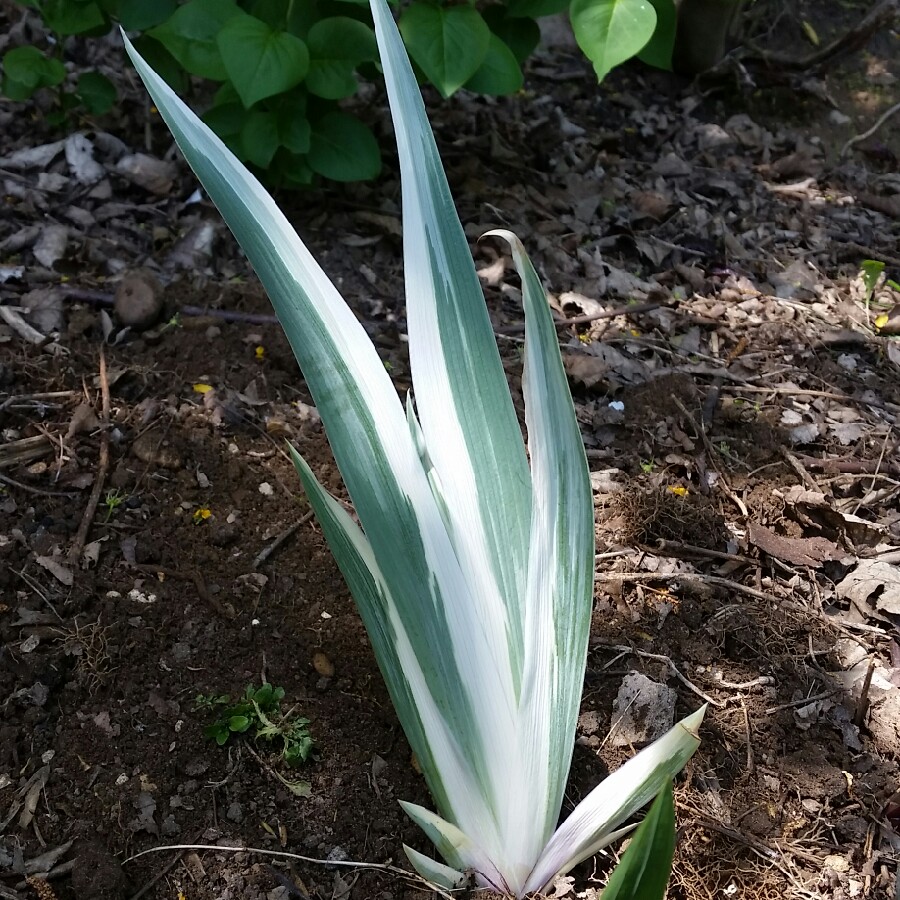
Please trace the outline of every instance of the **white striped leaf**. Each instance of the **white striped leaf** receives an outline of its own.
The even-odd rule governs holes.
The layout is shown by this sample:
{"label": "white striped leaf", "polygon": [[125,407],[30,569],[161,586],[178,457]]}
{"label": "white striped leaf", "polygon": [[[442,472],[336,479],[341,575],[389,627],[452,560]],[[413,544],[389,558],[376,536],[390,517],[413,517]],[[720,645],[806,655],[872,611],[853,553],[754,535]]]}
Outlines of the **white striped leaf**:
{"label": "white striped leaf", "polygon": [[483,581],[488,572],[494,577],[479,586],[480,593],[491,590],[490,605],[501,602],[512,657],[511,668],[517,690],[521,672],[521,610],[528,551],[531,485],[521,434],[468,244],[455,210],[418,87],[403,44],[386,3],[375,0],[372,10],[395,128],[402,178],[404,254],[410,357],[418,412],[428,450],[441,478],[452,522],[466,526],[455,530],[455,547],[465,569],[475,569]]}
{"label": "white striped leaf", "polygon": [[433,884],[452,890],[459,890],[465,885],[466,879],[465,874],[441,863],[404,844],[403,848],[406,855],[412,865],[421,876]]}
{"label": "white striped leaf", "polygon": [[[400,665],[384,667],[385,676],[405,683],[390,685],[400,719],[418,753],[416,731],[424,733],[435,756],[426,776],[444,817],[479,836],[479,844],[492,855],[499,855],[500,841],[492,784],[496,782],[496,766],[484,746],[512,730],[514,697],[504,684],[511,680],[505,628],[497,626],[504,614],[498,603],[488,617],[479,603],[480,573],[463,570],[406,423],[402,407],[381,361],[360,324],[259,182],[126,43],[127,51],[184,154],[255,267],[277,311],[320,413],[340,470],[387,589],[384,614]],[[432,756],[427,752],[419,754],[425,767]],[[420,302],[435,302],[424,295]]]}
{"label": "white striped leaf", "polygon": [[700,744],[698,731],[706,710],[706,705],[678,723],[658,740],[644,749],[601,782],[575,809],[557,830],[545,848],[527,881],[526,891],[538,891],[607,844],[610,834],[626,819],[650,801],[684,766]]}
{"label": "white striped leaf", "polygon": [[[512,798],[508,839],[515,849],[516,881],[521,886],[555,827],[570,765],[587,652],[593,584],[594,540],[592,495],[585,452],[560,353],[557,335],[544,289],[518,238],[509,231],[488,232],[508,242],[521,280],[526,323],[523,388],[533,484],[531,530],[523,628],[525,653],[524,677],[520,700],[518,742],[522,783]],[[533,826],[525,830],[515,823],[534,820]]]}

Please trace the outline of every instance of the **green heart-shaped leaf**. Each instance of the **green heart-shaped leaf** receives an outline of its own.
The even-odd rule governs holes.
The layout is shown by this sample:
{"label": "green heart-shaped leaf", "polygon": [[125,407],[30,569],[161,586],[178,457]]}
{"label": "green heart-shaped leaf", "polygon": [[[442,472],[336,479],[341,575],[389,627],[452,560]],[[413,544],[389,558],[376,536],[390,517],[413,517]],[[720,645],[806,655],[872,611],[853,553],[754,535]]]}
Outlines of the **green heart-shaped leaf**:
{"label": "green heart-shaped leaf", "polygon": [[319,174],[336,181],[351,181],[372,179],[379,174],[381,167],[380,151],[376,140],[369,128],[353,116],[336,110],[326,115],[313,125],[308,161],[312,169]]}
{"label": "green heart-shaped leaf", "polygon": [[243,14],[232,0],[190,0],[182,6],[164,23],[147,32],[162,44],[184,69],[191,74],[223,82],[228,76],[215,38],[227,21]]}
{"label": "green heart-shaped leaf", "polygon": [[616,66],[638,54],[650,40],[653,35],[657,20],[657,15],[651,0],[571,0],[570,16],[576,40],[583,51],[593,64],[597,76],[600,81]]}
{"label": "green heart-shaped leaf", "polygon": [[230,19],[217,34],[217,42],[227,74],[244,104],[248,108],[261,99],[285,92],[303,80],[309,68],[309,53],[305,42],[289,32],[276,30],[255,17],[244,14]]}
{"label": "green heart-shaped leaf", "polygon": [[400,17],[399,27],[409,53],[425,75],[444,97],[448,97],[465,84],[478,70],[487,54],[490,41],[490,30],[478,11],[469,5],[442,7],[413,2]]}
{"label": "green heart-shaped leaf", "polygon": [[328,99],[340,99],[351,96],[356,92],[358,85],[355,75],[355,69],[361,62],[377,60],[377,44],[372,29],[360,21],[346,17],[330,17],[319,21],[310,30],[307,37],[307,43],[310,54],[310,67],[306,79],[307,89],[313,94]]}

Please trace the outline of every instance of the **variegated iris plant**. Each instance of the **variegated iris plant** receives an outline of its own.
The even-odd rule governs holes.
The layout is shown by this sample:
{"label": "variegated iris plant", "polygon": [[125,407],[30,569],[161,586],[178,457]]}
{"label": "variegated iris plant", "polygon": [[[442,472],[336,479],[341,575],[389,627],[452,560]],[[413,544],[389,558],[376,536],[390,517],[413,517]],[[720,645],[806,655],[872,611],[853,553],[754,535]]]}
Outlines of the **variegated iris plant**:
{"label": "variegated iris plant", "polygon": [[406,802],[404,810],[426,831],[446,865],[407,847],[411,862],[428,880],[456,888],[472,872],[479,885],[519,897],[538,890],[615,838],[620,824],[661,790],[697,748],[701,709],[598,785],[557,829],[570,762],[586,659],[592,596],[594,545],[591,493],[585,455],[544,290],[518,239],[511,232],[495,232],[508,243],[521,280],[526,322],[524,381],[528,450],[527,454],[470,252],[453,204],[412,69],[385,0],[371,1],[401,162],[407,314],[415,402],[403,404],[363,328],[265,190],[128,44],[127,51],[184,154],[250,259],[274,304],[319,412],[360,524],[324,489],[301,456],[293,454],[301,480],[360,611],[397,712],[440,814]]}

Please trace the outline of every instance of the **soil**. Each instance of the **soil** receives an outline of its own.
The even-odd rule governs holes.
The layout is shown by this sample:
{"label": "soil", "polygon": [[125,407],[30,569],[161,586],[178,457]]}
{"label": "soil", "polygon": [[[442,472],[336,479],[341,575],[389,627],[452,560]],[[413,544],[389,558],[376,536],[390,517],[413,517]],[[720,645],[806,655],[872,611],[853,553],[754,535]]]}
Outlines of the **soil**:
{"label": "soil", "polygon": [[[839,147],[886,109],[898,75],[889,29],[802,92],[803,107],[774,109],[725,78],[711,88],[625,66],[598,90],[583,59],[563,47],[545,48],[530,65],[526,92],[498,100],[466,96],[431,107],[437,136],[477,263],[516,402],[521,408],[521,317],[515,277],[494,246],[474,240],[491,226],[515,227],[530,250],[561,316],[592,316],[637,302],[658,308],[559,328],[591,467],[597,511],[597,589],[587,676],[566,810],[635,751],[609,739],[620,681],[635,670],[675,690],[679,718],[710,699],[700,749],[676,784],[679,836],[670,897],[895,897],[900,849],[900,611],[897,606],[899,351],[889,332],[872,324],[900,298],[884,279],[868,297],[858,273],[863,258],[882,260],[897,281],[898,118],[843,159]],[[11,165],[12,154],[66,137],[41,121],[42,105],[0,102],[0,299],[48,337],[32,344],[17,324],[0,325],[0,897],[39,897],[44,873],[58,898],[350,898],[412,900],[430,895],[395,871],[333,865],[346,860],[405,866],[402,843],[429,850],[396,801],[431,805],[351,599],[304,499],[283,442],[292,441],[328,488],[343,491],[318,418],[269,303],[210,205],[184,203],[196,186],[188,169],[168,161],[169,140],[132,83],[122,83],[127,102],[112,121],[71,123],[94,143],[105,187],[81,184],[59,157],[39,170]],[[302,235],[366,325],[402,393],[408,389],[395,161],[389,153],[379,182],[280,198]],[[288,769],[270,744],[236,734],[221,748],[203,734],[211,719],[196,697],[240,694],[266,680],[285,689],[284,711],[307,718],[317,748],[307,764]],[[172,166],[170,186],[148,192],[108,161],[101,125],[132,149]],[[614,855],[601,855],[558,883],[552,896],[598,898]],[[842,6],[827,15],[799,6],[777,38],[797,51],[806,13],[824,37],[856,21]],[[132,307],[111,306],[122,277],[136,279],[127,297],[160,296],[162,307],[147,327],[122,328]],[[293,852],[293,859],[227,848]],[[868,590],[841,587],[858,572]],[[172,844],[219,847],[155,852]]]}

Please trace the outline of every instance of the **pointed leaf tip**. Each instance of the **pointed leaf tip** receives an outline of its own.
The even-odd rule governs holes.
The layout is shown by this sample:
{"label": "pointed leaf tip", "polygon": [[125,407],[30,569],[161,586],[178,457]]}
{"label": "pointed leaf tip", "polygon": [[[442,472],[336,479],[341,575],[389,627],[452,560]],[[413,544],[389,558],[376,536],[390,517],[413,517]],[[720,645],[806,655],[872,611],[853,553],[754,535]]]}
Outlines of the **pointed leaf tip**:
{"label": "pointed leaf tip", "polygon": [[449,890],[459,890],[464,886],[467,879],[464,873],[437,861],[404,844],[403,849],[411,865],[427,882]]}

